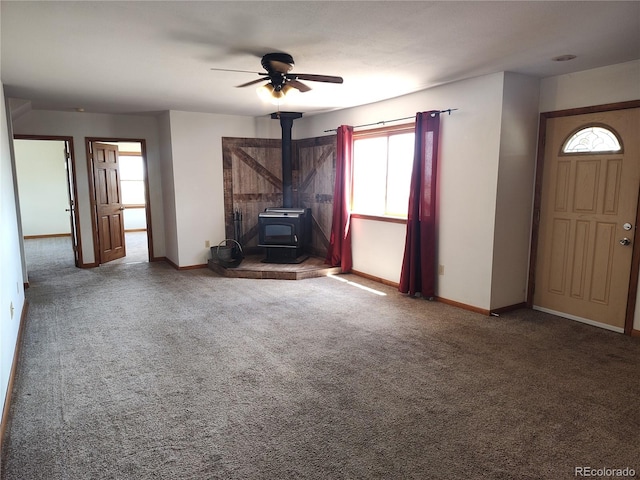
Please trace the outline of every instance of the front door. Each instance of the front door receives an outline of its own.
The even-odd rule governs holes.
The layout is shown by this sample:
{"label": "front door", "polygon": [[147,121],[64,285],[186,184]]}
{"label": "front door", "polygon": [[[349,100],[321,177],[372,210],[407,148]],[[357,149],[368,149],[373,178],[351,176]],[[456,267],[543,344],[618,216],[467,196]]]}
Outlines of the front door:
{"label": "front door", "polygon": [[125,256],[124,207],[121,201],[121,194],[118,164],[118,145],[105,144],[94,142],[92,146],[92,155],[93,175],[99,251],[99,263],[105,263]]}
{"label": "front door", "polygon": [[625,324],[628,297],[640,179],[640,108],[553,118],[547,119],[535,281],[534,308],[622,332]]}

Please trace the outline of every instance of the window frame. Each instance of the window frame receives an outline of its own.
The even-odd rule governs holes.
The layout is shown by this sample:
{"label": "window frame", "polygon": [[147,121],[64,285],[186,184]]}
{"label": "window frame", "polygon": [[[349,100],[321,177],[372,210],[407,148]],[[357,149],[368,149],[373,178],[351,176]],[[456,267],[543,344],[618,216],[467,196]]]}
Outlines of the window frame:
{"label": "window frame", "polygon": [[[364,130],[354,131],[353,136],[354,147],[351,151],[355,151],[355,141],[361,139],[381,137],[389,137],[395,135],[410,133],[415,133],[415,121],[391,126],[386,126]],[[353,187],[354,177],[352,170],[352,177],[350,211],[351,218],[371,220],[395,223],[406,224],[407,220],[406,215],[405,217],[390,215],[378,215],[367,213],[360,213],[353,210],[353,195],[354,191]],[[385,177],[386,176],[385,186],[388,181],[389,159],[387,156]],[[385,206],[386,204],[387,189],[385,187]],[[353,160],[352,168],[355,168],[355,156]]]}

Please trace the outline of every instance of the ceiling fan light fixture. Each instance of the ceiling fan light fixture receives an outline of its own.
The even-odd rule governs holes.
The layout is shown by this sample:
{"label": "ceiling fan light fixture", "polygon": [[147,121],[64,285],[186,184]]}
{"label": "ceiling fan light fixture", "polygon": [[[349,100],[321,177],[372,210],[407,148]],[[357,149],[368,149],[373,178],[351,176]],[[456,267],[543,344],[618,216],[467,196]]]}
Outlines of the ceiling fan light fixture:
{"label": "ceiling fan light fixture", "polygon": [[263,102],[267,102],[276,105],[280,105],[281,101],[285,96],[285,92],[281,89],[274,87],[272,83],[268,83],[256,89],[258,96]]}
{"label": "ceiling fan light fixture", "polygon": [[284,85],[275,86],[271,83],[267,83],[256,89],[257,93],[259,97],[262,101],[269,102],[277,105],[282,100],[292,92],[296,91],[295,87],[285,83]]}
{"label": "ceiling fan light fixture", "polygon": [[290,92],[298,91],[295,88],[290,85],[291,84],[286,83],[281,87],[281,91],[283,95],[289,95]]}
{"label": "ceiling fan light fixture", "polygon": [[270,83],[268,83],[261,86],[256,89],[257,94],[260,99],[267,102],[271,101],[273,98],[274,86]]}
{"label": "ceiling fan light fixture", "polygon": [[339,84],[343,83],[343,78],[336,76],[313,74],[290,73],[294,66],[293,56],[282,52],[264,54],[262,58],[261,63],[267,73],[221,68],[210,68],[213,70],[247,73],[254,73],[260,76],[260,78],[235,86],[239,88],[251,86],[267,81],[268,82],[257,89],[257,94],[262,101],[269,102],[277,105],[287,96],[310,91],[310,87],[300,80],[306,81],[321,82]]}
{"label": "ceiling fan light fixture", "polygon": [[271,95],[272,97],[276,99],[280,99],[285,97],[285,92],[282,88],[280,89],[274,89]]}

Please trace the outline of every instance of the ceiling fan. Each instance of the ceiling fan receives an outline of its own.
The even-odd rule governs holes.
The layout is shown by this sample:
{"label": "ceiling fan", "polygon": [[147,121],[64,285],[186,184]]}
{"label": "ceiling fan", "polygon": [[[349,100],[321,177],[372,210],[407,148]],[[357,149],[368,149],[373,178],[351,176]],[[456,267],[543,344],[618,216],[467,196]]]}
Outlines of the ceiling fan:
{"label": "ceiling fan", "polygon": [[263,88],[266,95],[276,99],[282,98],[293,88],[303,92],[311,90],[309,86],[300,81],[301,80],[341,84],[343,81],[343,77],[312,74],[290,73],[294,66],[294,60],[292,56],[286,53],[268,53],[262,57],[261,64],[267,73],[218,68],[211,68],[211,70],[247,73],[253,73],[259,75],[261,78],[236,86],[239,88],[245,87],[267,81]]}

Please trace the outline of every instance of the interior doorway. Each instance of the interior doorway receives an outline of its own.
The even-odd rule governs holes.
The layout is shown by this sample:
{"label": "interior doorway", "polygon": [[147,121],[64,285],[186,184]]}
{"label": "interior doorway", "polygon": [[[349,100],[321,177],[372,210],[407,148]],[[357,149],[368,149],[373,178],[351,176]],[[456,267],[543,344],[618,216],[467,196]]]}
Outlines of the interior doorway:
{"label": "interior doorway", "polygon": [[89,166],[89,180],[94,248],[96,263],[100,265],[111,264],[147,262],[153,260],[153,248],[146,157],[146,147],[144,139],[101,138],[87,138],[86,143]]}
{"label": "interior doorway", "polygon": [[27,274],[34,269],[44,269],[55,270],[55,267],[77,267],[82,265],[81,239],[78,227],[79,223],[76,201],[77,197],[75,159],[72,137],[54,136],[14,135],[14,144],[20,213]]}

